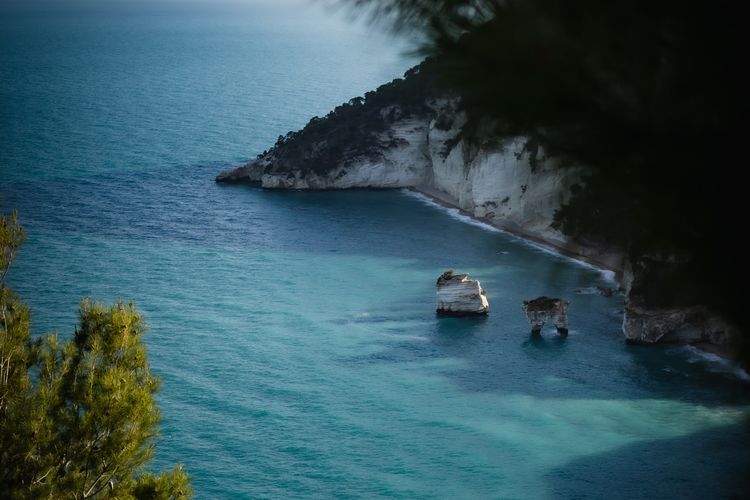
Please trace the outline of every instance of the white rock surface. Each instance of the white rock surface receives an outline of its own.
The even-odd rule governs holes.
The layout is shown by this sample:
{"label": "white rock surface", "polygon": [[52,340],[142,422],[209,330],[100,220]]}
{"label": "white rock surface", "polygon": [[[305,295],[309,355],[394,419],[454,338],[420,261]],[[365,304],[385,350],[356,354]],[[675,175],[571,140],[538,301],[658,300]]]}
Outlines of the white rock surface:
{"label": "white rock surface", "polygon": [[510,137],[493,149],[477,149],[460,140],[444,158],[441,152],[445,150],[444,132],[436,132],[434,127],[431,132],[430,145],[432,168],[432,187],[447,194],[456,200],[459,207],[499,227],[524,233],[557,245],[566,244],[566,238],[551,226],[555,213],[569,197],[572,185],[580,181],[582,172],[581,168],[557,168],[551,160],[542,157],[543,152],[537,152],[535,162],[531,161],[531,152],[526,149],[527,137]]}
{"label": "white rock surface", "polygon": [[453,274],[450,270],[439,277],[437,281],[437,313],[449,315],[484,315],[488,313],[489,307],[485,292],[482,288],[480,282],[476,280],[469,279],[468,274]]}

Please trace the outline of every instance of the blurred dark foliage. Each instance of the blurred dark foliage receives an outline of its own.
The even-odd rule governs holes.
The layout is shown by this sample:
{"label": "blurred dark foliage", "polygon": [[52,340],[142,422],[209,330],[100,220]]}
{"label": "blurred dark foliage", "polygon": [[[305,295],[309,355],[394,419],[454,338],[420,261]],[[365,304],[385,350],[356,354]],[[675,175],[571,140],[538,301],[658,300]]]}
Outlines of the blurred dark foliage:
{"label": "blurred dark foliage", "polygon": [[747,80],[742,69],[746,47],[742,3],[726,1],[552,0],[347,0],[348,4],[376,19],[391,21],[397,29],[416,29],[424,35],[423,52],[436,60],[444,83],[460,95],[469,119],[468,128],[489,120],[494,135],[526,134],[538,140],[549,155],[560,158],[562,164],[588,165],[593,171],[579,191],[558,214],[557,223],[567,234],[623,245],[634,259],[644,255],[676,256],[680,263],[679,302],[703,302],[737,320],[746,332],[749,322],[743,293],[748,281],[741,239],[745,227],[744,127],[748,113]]}

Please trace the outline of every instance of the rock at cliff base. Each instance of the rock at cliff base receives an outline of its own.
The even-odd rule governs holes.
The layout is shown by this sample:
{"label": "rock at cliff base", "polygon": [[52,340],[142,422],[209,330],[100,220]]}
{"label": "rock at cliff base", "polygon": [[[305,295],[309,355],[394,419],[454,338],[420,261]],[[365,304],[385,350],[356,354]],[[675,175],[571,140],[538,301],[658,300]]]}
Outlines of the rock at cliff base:
{"label": "rock at cliff base", "polygon": [[636,300],[629,300],[624,307],[623,328],[626,342],[633,344],[675,343],[684,344],[708,343],[728,351],[732,339],[737,337],[739,331],[736,326],[701,306],[666,308],[649,307]]}
{"label": "rock at cliff base", "polygon": [[490,309],[485,292],[482,288],[479,281],[470,279],[467,274],[455,274],[451,271],[446,271],[437,279],[437,313],[441,315],[464,316],[486,315]]}
{"label": "rock at cliff base", "polygon": [[540,335],[544,324],[548,321],[552,321],[561,336],[568,336],[567,308],[570,303],[561,299],[542,296],[531,300],[523,302],[523,309],[528,319],[532,335]]}

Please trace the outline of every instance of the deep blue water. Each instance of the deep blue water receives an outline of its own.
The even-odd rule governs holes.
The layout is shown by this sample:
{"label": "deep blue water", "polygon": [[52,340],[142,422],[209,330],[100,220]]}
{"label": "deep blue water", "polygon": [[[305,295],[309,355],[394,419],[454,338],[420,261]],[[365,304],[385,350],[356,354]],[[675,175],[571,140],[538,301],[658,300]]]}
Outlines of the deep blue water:
{"label": "deep blue water", "polygon": [[[545,253],[507,236],[471,225],[405,192],[266,192],[249,187],[216,185],[212,179],[220,169],[244,161],[271,145],[277,136],[402,73],[411,64],[395,41],[308,9],[281,7],[221,13],[30,15],[3,14],[0,26],[0,211],[18,208],[29,237],[8,280],[32,307],[34,332],[72,333],[79,300],[86,294],[103,301],[134,299],[150,324],[147,340],[153,370],[161,376],[162,431],[154,468],[184,462],[199,498],[401,497],[406,498],[700,498],[745,497],[748,490],[750,396],[747,384],[728,367],[685,348],[634,348],[623,344],[619,323],[620,300],[575,291],[609,283],[597,272]],[[481,279],[493,309],[487,319],[438,319],[434,314],[434,280],[446,268],[462,269]],[[564,340],[547,330],[541,339],[530,339],[520,301],[543,293],[571,299],[571,336]]]}

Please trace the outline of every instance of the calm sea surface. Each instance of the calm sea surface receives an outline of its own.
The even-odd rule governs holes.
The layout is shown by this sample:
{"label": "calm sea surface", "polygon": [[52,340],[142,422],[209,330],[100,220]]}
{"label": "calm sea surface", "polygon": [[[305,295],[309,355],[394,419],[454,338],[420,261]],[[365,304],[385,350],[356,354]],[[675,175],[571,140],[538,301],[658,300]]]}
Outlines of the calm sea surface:
{"label": "calm sea surface", "polygon": [[[312,117],[401,74],[411,63],[397,42],[310,9],[278,7],[231,12],[86,13],[73,15],[0,14],[0,211],[18,208],[29,237],[8,280],[32,307],[34,333],[74,331],[78,301],[87,294],[99,300],[134,299],[146,316],[151,365],[163,380],[159,401],[164,418],[154,468],[183,462],[201,499],[347,497],[468,498],[742,498],[750,492],[750,396],[747,383],[728,366],[685,348],[642,348],[625,346],[620,331],[620,300],[586,293],[607,281],[598,273],[465,221],[404,192],[266,192],[249,187],[215,185],[217,171],[249,159]],[[448,267],[468,271],[481,280],[493,308],[487,319],[439,319],[434,316],[434,281]],[[543,294],[569,298],[571,334],[567,341],[546,330],[541,339],[530,339],[520,301]]]}

